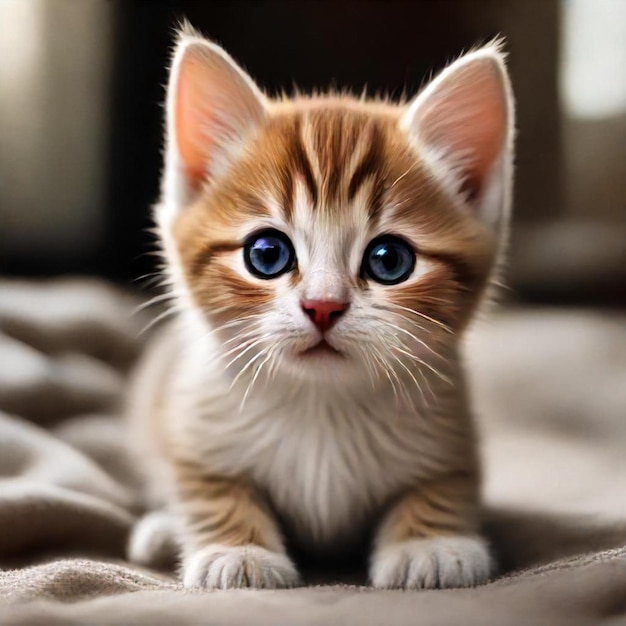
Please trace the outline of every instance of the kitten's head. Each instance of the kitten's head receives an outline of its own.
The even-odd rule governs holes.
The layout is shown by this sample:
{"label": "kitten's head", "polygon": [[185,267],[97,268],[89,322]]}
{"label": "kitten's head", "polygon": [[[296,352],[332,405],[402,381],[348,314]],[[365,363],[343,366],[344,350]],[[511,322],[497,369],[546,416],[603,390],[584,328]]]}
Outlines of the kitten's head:
{"label": "kitten's head", "polygon": [[371,379],[390,382],[437,368],[435,353],[454,341],[473,314],[500,252],[507,228],[512,174],[513,108],[509,84],[500,48],[493,44],[465,55],[441,73],[412,102],[399,104],[334,95],[270,100],[221,48],[192,32],[184,32],[175,51],[168,89],[166,158],[162,199],[157,215],[170,268],[189,305],[199,311],[222,345],[224,362],[234,373],[278,372],[341,381]]}

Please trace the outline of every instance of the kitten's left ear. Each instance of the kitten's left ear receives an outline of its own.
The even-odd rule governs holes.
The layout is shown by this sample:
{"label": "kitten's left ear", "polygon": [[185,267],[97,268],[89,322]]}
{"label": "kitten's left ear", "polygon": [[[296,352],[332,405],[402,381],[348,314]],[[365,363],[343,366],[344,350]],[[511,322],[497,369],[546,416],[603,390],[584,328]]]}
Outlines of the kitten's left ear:
{"label": "kitten's left ear", "polygon": [[179,35],[179,40],[174,53],[167,91],[166,114],[166,131],[167,135],[163,187],[163,201],[168,210],[175,212],[193,199],[203,183],[221,175],[238,155],[246,140],[264,118],[266,110],[266,99],[254,82],[221,47],[205,39],[185,23]]}
{"label": "kitten's left ear", "polygon": [[506,225],[509,209],[512,178],[512,163],[514,128],[514,110],[512,94],[503,56],[499,44],[492,44],[464,55],[438,75],[410,104],[402,118],[401,124],[408,134],[414,148],[430,162],[434,172],[451,191],[461,194],[469,208],[498,233]]}

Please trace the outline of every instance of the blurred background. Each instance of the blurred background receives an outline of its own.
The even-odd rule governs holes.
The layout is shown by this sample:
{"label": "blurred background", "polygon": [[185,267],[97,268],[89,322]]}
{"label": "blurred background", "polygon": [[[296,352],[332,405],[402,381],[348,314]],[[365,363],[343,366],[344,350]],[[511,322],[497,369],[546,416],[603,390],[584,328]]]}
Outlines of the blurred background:
{"label": "blurred background", "polygon": [[0,275],[42,277],[60,274],[96,274],[124,284],[154,270],[156,259],[145,253],[155,247],[148,228],[151,205],[158,197],[163,90],[175,23],[185,16],[203,32],[223,45],[270,93],[295,85],[301,88],[349,86],[358,91],[417,92],[425,77],[470,47],[502,33],[507,39],[512,79],[517,98],[519,130],[514,227],[506,297],[513,301],[617,307],[626,305],[626,0],[319,0],[283,1],[0,0]]}

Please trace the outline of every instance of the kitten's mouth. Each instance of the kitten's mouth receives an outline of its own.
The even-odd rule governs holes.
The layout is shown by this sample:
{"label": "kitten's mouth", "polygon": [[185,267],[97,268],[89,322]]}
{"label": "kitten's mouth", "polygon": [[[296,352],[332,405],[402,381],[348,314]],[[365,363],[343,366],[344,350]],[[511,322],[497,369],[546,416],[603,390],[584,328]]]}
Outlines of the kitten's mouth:
{"label": "kitten's mouth", "polygon": [[319,343],[307,349],[300,353],[301,356],[324,356],[328,355],[337,356],[342,356],[342,353],[329,344],[324,338]]}

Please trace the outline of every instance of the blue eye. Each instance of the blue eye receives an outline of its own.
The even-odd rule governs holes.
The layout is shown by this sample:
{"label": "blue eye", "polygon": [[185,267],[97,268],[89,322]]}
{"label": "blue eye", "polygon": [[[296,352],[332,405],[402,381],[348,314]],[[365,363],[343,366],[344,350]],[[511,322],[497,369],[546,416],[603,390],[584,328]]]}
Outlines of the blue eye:
{"label": "blue eye", "polygon": [[249,272],[260,279],[272,279],[292,269],[295,258],[295,252],[290,240],[285,234],[276,230],[270,229],[252,234],[246,241],[243,248],[244,261]]}
{"label": "blue eye", "polygon": [[400,283],[408,279],[415,267],[415,254],[411,246],[401,238],[388,235],[374,239],[368,246],[363,257],[362,274],[382,284],[391,285]]}

